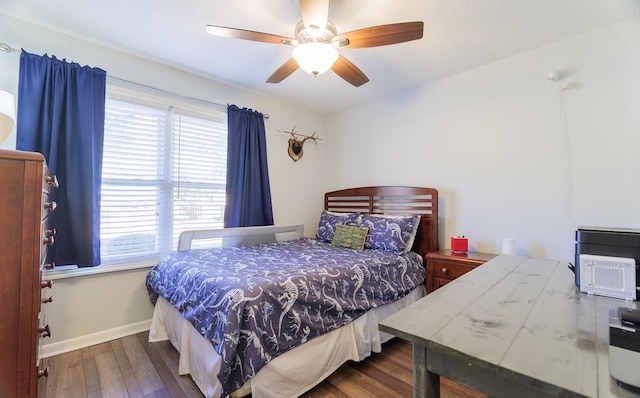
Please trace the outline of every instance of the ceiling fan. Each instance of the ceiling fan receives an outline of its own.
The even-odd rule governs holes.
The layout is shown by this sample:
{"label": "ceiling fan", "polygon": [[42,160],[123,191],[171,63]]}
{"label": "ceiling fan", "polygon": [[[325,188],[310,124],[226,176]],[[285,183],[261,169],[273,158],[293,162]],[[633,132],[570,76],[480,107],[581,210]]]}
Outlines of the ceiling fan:
{"label": "ceiling fan", "polygon": [[338,53],[337,48],[363,48],[381,46],[405,42],[419,39],[423,37],[423,21],[396,23],[369,27],[345,33],[338,34],[335,26],[328,18],[329,0],[300,0],[300,10],[302,19],[295,28],[293,38],[241,29],[212,25],[206,27],[208,33],[217,36],[293,46],[292,57],[280,67],[267,79],[266,83],[279,83],[299,68],[315,76],[325,72],[330,69],[343,79],[357,87],[369,81],[368,77],[354,64]]}

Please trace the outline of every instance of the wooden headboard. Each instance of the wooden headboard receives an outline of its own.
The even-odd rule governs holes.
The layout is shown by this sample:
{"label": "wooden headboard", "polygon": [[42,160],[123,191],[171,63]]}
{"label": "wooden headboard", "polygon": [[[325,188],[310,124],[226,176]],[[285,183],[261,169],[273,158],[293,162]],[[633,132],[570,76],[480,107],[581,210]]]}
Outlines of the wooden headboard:
{"label": "wooden headboard", "polygon": [[421,220],[412,250],[422,255],[438,250],[438,190],[431,188],[400,186],[372,186],[368,187],[349,188],[325,193],[324,208],[329,211],[342,212],[356,212],[376,214],[421,214]]}

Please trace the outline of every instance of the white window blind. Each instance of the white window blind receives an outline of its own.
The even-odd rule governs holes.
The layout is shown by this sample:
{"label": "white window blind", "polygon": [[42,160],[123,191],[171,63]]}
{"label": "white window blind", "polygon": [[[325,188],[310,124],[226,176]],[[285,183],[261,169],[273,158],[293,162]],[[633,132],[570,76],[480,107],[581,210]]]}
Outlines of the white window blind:
{"label": "white window blind", "polygon": [[107,97],[106,106],[101,201],[101,257],[103,265],[161,257],[176,249],[178,236],[183,230],[222,227],[225,201],[227,135],[226,111],[213,108],[204,110],[199,107],[160,101],[147,101],[132,97],[112,94]]}

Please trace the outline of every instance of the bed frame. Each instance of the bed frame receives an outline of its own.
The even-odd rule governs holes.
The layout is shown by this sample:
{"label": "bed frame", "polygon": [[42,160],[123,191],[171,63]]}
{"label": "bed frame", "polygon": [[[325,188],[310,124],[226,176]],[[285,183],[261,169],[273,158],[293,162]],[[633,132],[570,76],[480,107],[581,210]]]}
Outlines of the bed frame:
{"label": "bed frame", "polygon": [[[322,336],[312,339],[305,344],[275,358],[241,389],[231,395],[238,398],[254,391],[254,396],[277,397],[281,392],[273,387],[274,380],[281,386],[290,384],[292,375],[303,379],[297,380],[296,389],[288,395],[295,395],[320,382],[347,360],[359,361],[375,352],[381,352],[382,343],[394,337],[378,330],[378,322],[424,296],[424,290],[417,289],[397,302],[374,308],[351,323]],[[339,212],[357,212],[375,214],[421,214],[421,220],[412,250],[423,256],[427,253],[438,250],[438,193],[436,189],[404,186],[371,186],[332,191],[325,194],[324,210]],[[218,396],[219,387],[210,375],[216,375],[219,365],[209,361],[217,355],[210,344],[169,304],[157,303],[150,332],[150,341],[170,340],[180,353],[179,374],[189,373],[205,396]],[[250,227],[184,231],[179,238],[178,250],[186,250],[213,245],[232,246],[241,244],[269,242],[301,238],[303,234],[303,225]],[[307,358],[315,358],[323,363],[322,368]],[[166,315],[155,316],[166,311]]]}
{"label": "bed frame", "polygon": [[374,214],[421,214],[421,220],[412,250],[422,255],[439,250],[438,237],[438,190],[430,188],[403,186],[368,186],[338,190],[325,193],[324,208],[329,211],[344,212],[358,212]]}

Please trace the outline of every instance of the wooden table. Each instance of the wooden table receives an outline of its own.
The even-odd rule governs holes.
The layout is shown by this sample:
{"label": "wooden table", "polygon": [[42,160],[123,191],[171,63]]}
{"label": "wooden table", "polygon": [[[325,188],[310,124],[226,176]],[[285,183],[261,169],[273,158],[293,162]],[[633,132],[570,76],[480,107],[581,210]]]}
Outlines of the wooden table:
{"label": "wooden table", "polygon": [[634,307],[639,303],[581,293],[574,283],[574,276],[565,262],[531,259],[510,255],[500,255],[379,323],[379,329],[413,342],[414,397],[439,397],[439,375],[444,376],[493,397],[538,397],[553,396],[576,397],[639,397],[621,388],[610,375],[608,361],[608,309],[623,306]]}

